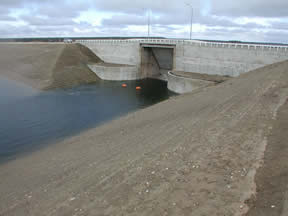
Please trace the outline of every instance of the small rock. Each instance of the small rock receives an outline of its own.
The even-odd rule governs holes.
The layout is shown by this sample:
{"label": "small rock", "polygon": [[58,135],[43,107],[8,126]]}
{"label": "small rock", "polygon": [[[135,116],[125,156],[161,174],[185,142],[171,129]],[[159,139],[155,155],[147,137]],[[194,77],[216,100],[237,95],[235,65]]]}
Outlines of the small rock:
{"label": "small rock", "polygon": [[149,193],[149,190],[148,189],[144,192]]}
{"label": "small rock", "polygon": [[152,171],[151,174],[155,174],[155,171]]}
{"label": "small rock", "polygon": [[275,208],[276,206],[275,205],[271,205],[271,208]]}
{"label": "small rock", "polygon": [[243,209],[245,207],[242,205],[240,205],[240,209]]}
{"label": "small rock", "polygon": [[70,200],[71,201],[75,200],[76,198],[75,197],[71,197]]}

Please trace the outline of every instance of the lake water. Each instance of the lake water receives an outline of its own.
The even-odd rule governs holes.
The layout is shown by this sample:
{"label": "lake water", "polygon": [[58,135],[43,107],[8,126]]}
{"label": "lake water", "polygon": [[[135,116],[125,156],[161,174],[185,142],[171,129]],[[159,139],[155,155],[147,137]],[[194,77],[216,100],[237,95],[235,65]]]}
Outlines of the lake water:
{"label": "lake water", "polygon": [[[136,81],[125,81],[127,88],[120,87],[123,82],[109,81],[100,81],[94,84],[79,86],[71,89],[47,91],[38,91],[29,87],[10,80],[0,79],[0,161],[16,158],[18,154],[28,152],[58,140],[78,133],[86,129],[94,127],[104,122],[128,113],[154,104],[164,100],[173,95],[167,88],[167,84],[164,81],[148,79]],[[135,86],[141,86],[142,90],[135,90]]]}

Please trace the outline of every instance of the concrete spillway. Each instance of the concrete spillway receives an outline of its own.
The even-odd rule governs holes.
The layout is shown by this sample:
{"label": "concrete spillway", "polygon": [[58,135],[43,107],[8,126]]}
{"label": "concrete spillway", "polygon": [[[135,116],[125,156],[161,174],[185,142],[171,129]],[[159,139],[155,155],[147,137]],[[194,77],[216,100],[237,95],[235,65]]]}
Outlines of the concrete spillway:
{"label": "concrete spillway", "polygon": [[174,52],[175,46],[163,46],[147,44],[142,44],[141,47],[141,68],[140,66],[141,75],[146,77],[162,79],[163,80],[167,80],[167,75],[168,71],[173,70],[174,58]]}
{"label": "concrete spillway", "polygon": [[[139,79],[147,77],[157,77],[161,76],[167,79],[167,73],[169,70],[174,71],[179,71],[204,74],[228,76],[235,77],[255,69],[263,67],[270,64],[283,61],[288,59],[288,48],[284,46],[277,46],[225,43],[215,43],[195,41],[171,40],[84,40],[76,41],[86,46],[104,61],[109,63],[129,65],[126,69],[122,66],[118,68],[113,67],[113,69],[105,68],[106,79],[115,79],[119,80]],[[96,74],[103,73],[103,69],[96,65],[89,66]]]}

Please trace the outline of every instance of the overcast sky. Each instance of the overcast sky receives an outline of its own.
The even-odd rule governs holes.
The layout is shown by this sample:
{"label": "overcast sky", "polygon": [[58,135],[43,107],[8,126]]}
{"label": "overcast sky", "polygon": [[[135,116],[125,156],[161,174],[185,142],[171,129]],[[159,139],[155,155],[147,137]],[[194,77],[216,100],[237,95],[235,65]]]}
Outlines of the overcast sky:
{"label": "overcast sky", "polygon": [[147,36],[147,29],[148,17],[150,17],[151,26],[150,33],[151,36],[160,36],[174,38],[189,38],[191,11],[191,7],[186,4],[191,4],[193,8],[193,30],[192,37],[197,39],[234,40],[268,42],[281,42],[288,43],[288,0],[0,0],[0,38],[13,37],[45,37],[64,36],[68,37],[79,36]]}

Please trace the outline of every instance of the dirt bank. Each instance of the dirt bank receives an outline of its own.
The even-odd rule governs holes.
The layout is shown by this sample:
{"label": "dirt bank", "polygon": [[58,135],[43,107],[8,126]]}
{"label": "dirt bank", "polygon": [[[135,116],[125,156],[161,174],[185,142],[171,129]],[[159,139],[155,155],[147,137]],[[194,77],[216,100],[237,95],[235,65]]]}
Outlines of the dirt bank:
{"label": "dirt bank", "polygon": [[[281,120],[277,117],[278,110],[288,98],[288,61],[265,67],[212,87],[200,90],[195,93],[179,96],[131,114],[52,145],[46,148],[4,164],[0,165],[0,215],[143,215],[191,215],[202,216],[206,215],[225,216],[246,214],[248,207],[245,203],[256,191],[254,177],[265,151],[272,143],[268,137],[277,127],[277,122]],[[280,138],[286,135],[285,130],[274,135]],[[286,191],[286,183],[282,183],[281,190]]]}
{"label": "dirt bank", "polygon": [[99,57],[98,57],[91,51],[86,47],[82,45],[78,44],[70,44],[65,46],[55,65],[53,69],[51,82],[49,86],[46,87],[46,89],[57,88],[66,88],[81,84],[85,84],[94,82],[99,80],[95,73],[90,70],[87,65],[88,64],[98,63],[102,62]]}
{"label": "dirt bank", "polygon": [[248,216],[284,216],[288,215],[288,195],[287,191],[288,177],[288,164],[287,160],[288,156],[288,140],[287,136],[288,126],[288,101],[286,100],[285,104],[280,108],[277,114],[277,119],[273,123],[273,128],[270,133],[268,137],[268,144],[265,153],[263,166],[257,171],[256,177],[257,191],[257,195],[253,197],[247,202],[251,208],[247,215]]}
{"label": "dirt bank", "polygon": [[102,61],[87,48],[79,44],[43,43],[0,43],[0,75],[26,84],[38,89],[46,89],[71,87],[75,85],[89,83],[97,81],[99,78],[87,67],[87,63],[98,63]]}

